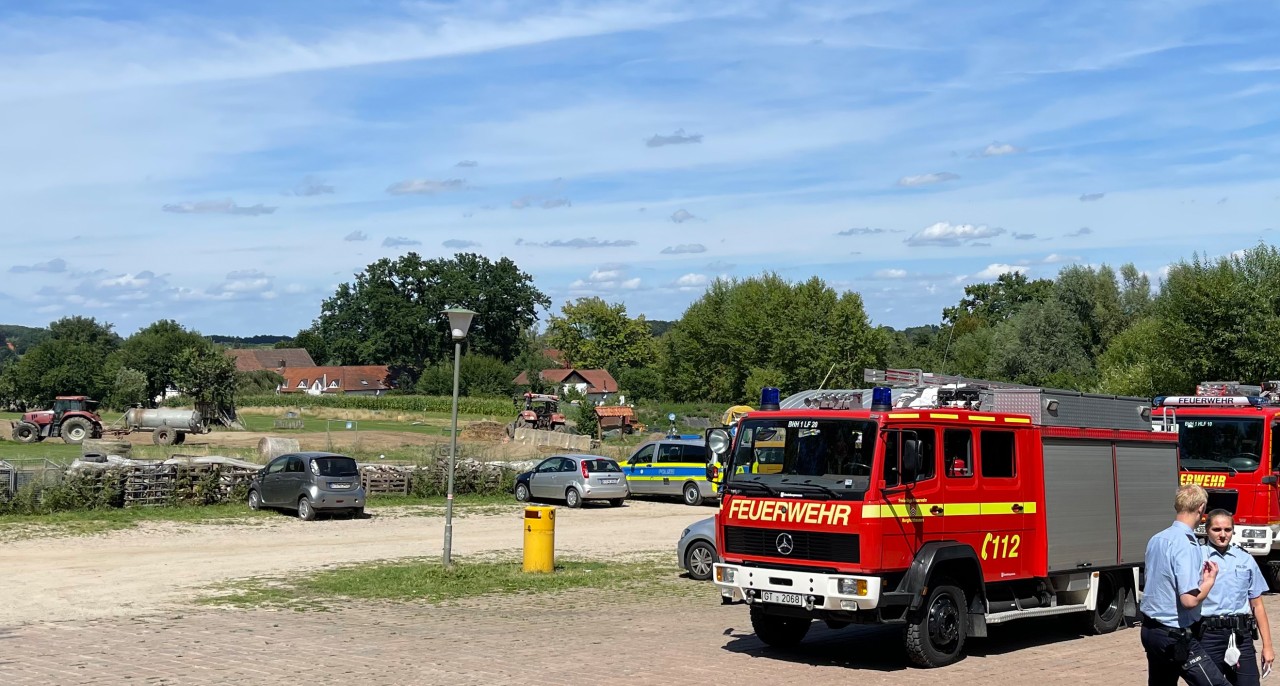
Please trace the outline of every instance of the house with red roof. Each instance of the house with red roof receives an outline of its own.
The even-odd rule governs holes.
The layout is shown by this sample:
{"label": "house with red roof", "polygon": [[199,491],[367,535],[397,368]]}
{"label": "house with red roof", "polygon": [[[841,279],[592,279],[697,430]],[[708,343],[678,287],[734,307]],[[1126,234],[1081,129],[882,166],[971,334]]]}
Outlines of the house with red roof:
{"label": "house with red roof", "polygon": [[298,367],[316,367],[314,362],[306,349],[302,348],[262,348],[257,349],[227,349],[227,354],[233,357],[236,363],[237,372],[250,372],[262,370],[268,370],[283,374],[283,370]]}
{"label": "house with red roof", "polygon": [[389,367],[381,365],[364,365],[360,366],[335,366],[300,368],[287,368],[281,373],[285,380],[278,390],[282,393],[304,393],[312,395],[333,394],[358,395],[381,395],[392,389]]}
{"label": "house with red roof", "polygon": [[[543,381],[559,388],[562,394],[573,388],[582,393],[593,403],[598,403],[609,399],[618,392],[618,383],[606,369],[553,368],[541,371],[540,376]],[[511,382],[518,387],[530,385],[527,373],[522,372]]]}

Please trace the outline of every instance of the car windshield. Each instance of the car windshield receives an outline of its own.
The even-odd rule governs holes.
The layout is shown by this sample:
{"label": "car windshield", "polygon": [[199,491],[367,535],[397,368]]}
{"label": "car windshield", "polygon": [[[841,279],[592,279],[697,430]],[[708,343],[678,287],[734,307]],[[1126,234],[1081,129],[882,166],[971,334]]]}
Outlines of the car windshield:
{"label": "car windshield", "polygon": [[804,493],[807,497],[813,492],[845,498],[861,498],[869,487],[876,446],[877,423],[868,420],[785,419],[744,420],[739,426],[737,441],[726,469],[729,476],[728,487],[740,486],[745,490],[753,488],[778,495],[783,491]]}
{"label": "car windshield", "polygon": [[607,472],[622,472],[621,468],[614,460],[601,458],[599,459],[591,459],[583,460],[583,464],[586,465],[588,473]]}
{"label": "car windshield", "polygon": [[1206,417],[1185,417],[1181,415],[1177,418],[1181,466],[1187,470],[1251,472],[1258,470],[1261,461],[1261,448],[1264,424],[1262,418]]}
{"label": "car windshield", "polygon": [[357,463],[354,459],[347,457],[324,457],[312,459],[311,470],[315,475],[330,477],[349,477],[358,475]]}

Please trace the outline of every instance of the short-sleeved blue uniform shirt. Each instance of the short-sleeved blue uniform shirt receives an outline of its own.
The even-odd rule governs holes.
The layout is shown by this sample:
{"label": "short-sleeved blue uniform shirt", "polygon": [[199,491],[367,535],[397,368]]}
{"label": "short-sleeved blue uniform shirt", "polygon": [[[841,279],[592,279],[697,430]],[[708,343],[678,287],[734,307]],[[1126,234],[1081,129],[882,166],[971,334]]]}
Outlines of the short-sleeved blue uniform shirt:
{"label": "short-sleeved blue uniform shirt", "polygon": [[1251,613],[1250,600],[1259,597],[1269,589],[1257,563],[1249,553],[1237,546],[1230,545],[1222,553],[1210,545],[1203,545],[1203,559],[1215,562],[1219,568],[1215,583],[1201,607],[1203,615],[1208,616]]}
{"label": "short-sleeved blue uniform shirt", "polygon": [[1188,628],[1201,617],[1201,607],[1185,609],[1178,600],[1181,595],[1198,590],[1204,553],[1191,528],[1176,520],[1171,526],[1152,537],[1146,547],[1145,565],[1146,569],[1144,593],[1140,609],[1144,615],[1170,628]]}

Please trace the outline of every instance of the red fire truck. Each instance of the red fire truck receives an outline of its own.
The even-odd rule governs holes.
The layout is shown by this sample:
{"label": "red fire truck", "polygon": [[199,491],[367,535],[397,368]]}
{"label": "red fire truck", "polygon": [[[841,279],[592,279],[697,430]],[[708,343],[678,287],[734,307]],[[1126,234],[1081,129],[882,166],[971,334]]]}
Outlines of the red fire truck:
{"label": "red fire truck", "polygon": [[[708,431],[709,446],[719,454],[722,500],[716,523],[722,559],[712,575],[725,603],[746,603],[756,635],[769,646],[786,647],[800,643],[815,619],[837,628],[855,623],[902,625],[911,661],[930,668],[959,660],[968,637],[985,637],[989,626],[1024,617],[1077,613],[1088,631],[1113,632],[1126,616],[1136,616],[1139,571],[1149,537],[1171,523],[1178,472],[1175,437],[1151,430],[1150,403],[1138,398],[1093,395],[956,379],[908,370],[866,371],[869,382],[899,379],[907,388],[874,387],[868,408],[857,391],[806,392],[779,402],[776,388],[762,394],[762,409],[742,417],[732,438],[723,428]],[[782,469],[756,470],[756,435],[783,442]]]}
{"label": "red fire truck", "polygon": [[1280,434],[1280,382],[1272,381],[1253,386],[1232,382],[1208,382],[1197,385],[1195,395],[1157,397],[1153,408],[1155,429],[1177,432],[1180,450],[1181,482],[1203,485],[1209,491],[1209,509],[1222,508],[1234,513],[1236,525],[1233,542],[1256,556],[1273,590],[1280,590],[1280,487]]}

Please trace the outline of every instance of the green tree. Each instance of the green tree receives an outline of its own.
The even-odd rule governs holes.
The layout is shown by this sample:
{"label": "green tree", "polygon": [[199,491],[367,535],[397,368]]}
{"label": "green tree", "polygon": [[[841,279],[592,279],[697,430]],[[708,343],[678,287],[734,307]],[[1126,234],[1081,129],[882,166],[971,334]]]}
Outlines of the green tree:
{"label": "green tree", "polygon": [[[512,380],[514,376],[509,366],[496,358],[484,355],[463,355],[459,364],[459,396],[498,397],[510,397],[512,392]],[[451,396],[453,391],[453,366],[451,362],[443,362],[425,369],[415,385],[416,392],[425,395]]]}
{"label": "green tree", "polygon": [[118,410],[124,410],[136,404],[149,404],[153,396],[148,395],[148,380],[146,374],[138,370],[125,367],[121,367],[116,374],[115,381],[106,401],[109,406]]}
{"label": "green tree", "polygon": [[1196,382],[1185,357],[1178,352],[1178,346],[1172,342],[1186,339],[1190,335],[1183,324],[1166,321],[1158,317],[1146,317],[1137,321],[1116,336],[1098,361],[1100,379],[1098,389],[1102,393],[1136,396],[1150,398],[1159,395],[1191,392]]}
{"label": "green tree", "polygon": [[1121,287],[1120,300],[1121,311],[1127,322],[1131,324],[1138,318],[1146,315],[1152,304],[1152,295],[1150,279],[1146,274],[1141,272],[1131,263],[1127,263],[1120,268]]}
{"label": "green tree", "polygon": [[954,326],[961,325],[961,330],[957,332],[957,336],[982,326],[994,326],[1014,315],[1023,305],[1045,301],[1053,296],[1054,281],[1046,279],[1029,280],[1022,272],[1007,272],[998,276],[995,282],[971,284],[965,287],[965,295],[957,305],[943,309],[943,323]]}
{"label": "green tree", "polygon": [[780,387],[785,394],[809,388],[861,387],[863,369],[883,360],[889,339],[869,325],[860,295],[850,292],[838,293],[817,277],[793,284],[771,273],[742,280],[718,280],[710,285],[704,295],[688,307],[679,322],[659,341],[660,363],[669,396],[689,400],[736,402],[749,400],[747,380],[753,369],[785,371]]}
{"label": "green tree", "polygon": [[153,398],[160,397],[173,381],[179,353],[188,347],[205,345],[205,340],[199,333],[188,330],[173,320],[160,320],[138,331],[125,340],[117,353],[120,366],[142,372],[147,381],[145,402],[150,403]]}
{"label": "green tree", "polygon": [[439,312],[449,306],[461,306],[476,311],[466,343],[469,353],[491,355],[507,362],[522,352],[525,331],[537,321],[537,309],[549,307],[550,301],[508,257],[495,262],[476,254],[457,254],[454,258],[425,260],[413,252],[393,260],[385,258],[371,264],[350,283],[341,284],[333,296],[325,300],[314,328],[328,342],[327,357],[342,364],[385,364],[407,372],[415,378],[425,367],[451,358],[453,347],[446,317]]}
{"label": "green tree", "polygon": [[175,366],[174,383],[181,392],[199,404],[208,404],[222,413],[234,409],[237,383],[235,362],[222,347],[202,340],[201,344],[185,348],[178,354]]}
{"label": "green tree", "polygon": [[236,372],[236,397],[273,393],[285,382],[284,377],[272,370],[263,369],[246,372]]}
{"label": "green tree", "polygon": [[620,394],[624,394],[628,402],[633,402],[643,400],[650,401],[668,400],[664,391],[661,373],[655,367],[635,367],[621,370],[617,378]]}
{"label": "green tree", "polygon": [[654,358],[653,339],[650,328],[643,315],[633,319],[627,316],[626,307],[624,303],[610,304],[597,297],[588,297],[563,305],[560,316],[553,315],[549,318],[546,338],[549,345],[562,351],[569,366],[592,369],[604,368],[616,373],[625,368],[640,367],[651,363]]}
{"label": "green tree", "polygon": [[1079,320],[1067,306],[1055,299],[1045,302],[1025,305],[1017,314],[999,325],[993,333],[993,342],[987,376],[993,380],[1003,380],[1026,384],[1065,388],[1082,388],[1090,383],[1094,371],[1083,342],[1085,337]]}
{"label": "green tree", "polygon": [[81,394],[100,399],[108,397],[115,380],[115,369],[108,368],[107,359],[119,344],[119,338],[112,330],[112,324],[98,322],[94,319],[75,316],[55,321],[49,327],[49,336],[26,352],[20,360],[6,369],[6,385],[15,398],[35,406],[48,407],[57,395]]}

